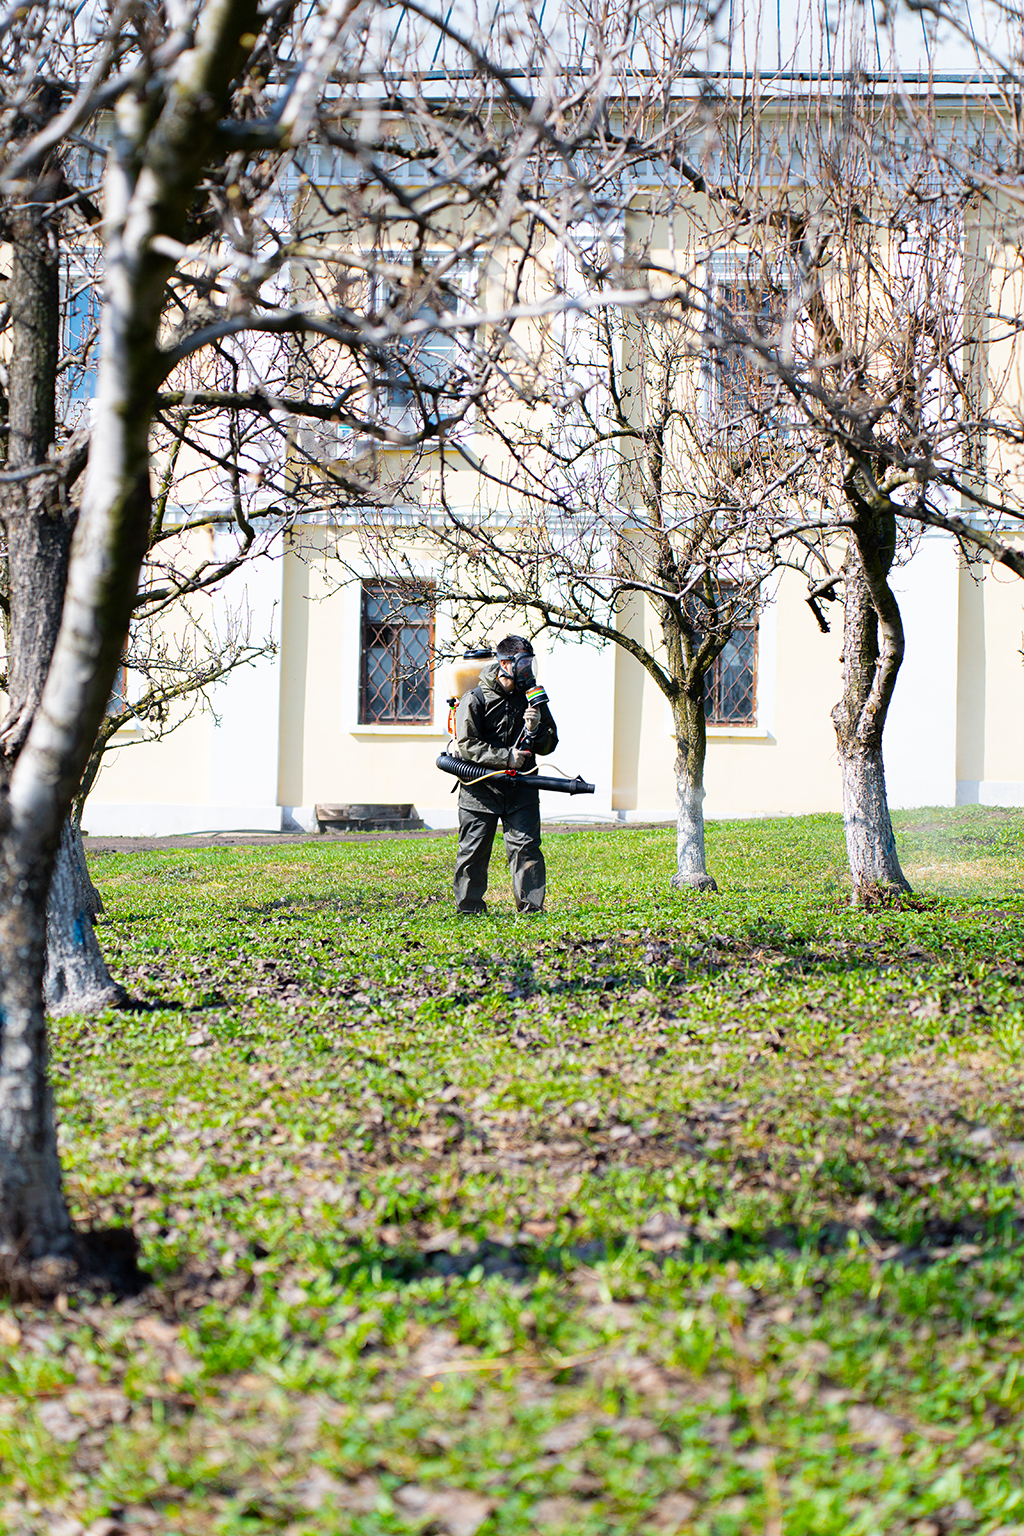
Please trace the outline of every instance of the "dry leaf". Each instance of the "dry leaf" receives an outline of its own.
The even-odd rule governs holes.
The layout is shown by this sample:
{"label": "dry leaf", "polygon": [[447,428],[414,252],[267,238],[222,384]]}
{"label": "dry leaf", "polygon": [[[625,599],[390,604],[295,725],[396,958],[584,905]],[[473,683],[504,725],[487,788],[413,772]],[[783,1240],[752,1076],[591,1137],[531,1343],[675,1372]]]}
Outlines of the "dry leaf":
{"label": "dry leaf", "polygon": [[579,1525],[586,1506],[574,1499],[564,1496],[555,1496],[541,1499],[531,1510],[532,1529],[538,1531],[567,1529],[573,1529]]}
{"label": "dry leaf", "polygon": [[685,1529],[698,1507],[697,1500],[686,1493],[678,1492],[666,1496],[660,1501],[649,1527],[657,1532],[672,1533]]}
{"label": "dry leaf", "polygon": [[417,1520],[437,1525],[447,1536],[473,1536],[493,1509],[493,1502],[467,1490],[426,1488],[419,1485],[410,1484],[396,1491],[394,1499],[401,1509]]}
{"label": "dry leaf", "polygon": [[72,1415],[65,1402],[58,1400],[50,1400],[39,1405],[37,1412],[44,1429],[56,1440],[63,1443],[70,1443],[85,1433],[87,1426],[83,1420]]}
{"label": "dry leaf", "polygon": [[867,1404],[855,1404],[850,1408],[848,1420],[851,1431],[864,1443],[894,1454],[903,1449],[903,1432],[899,1423],[889,1415]]}
{"label": "dry leaf", "polygon": [[588,1415],[577,1415],[556,1425],[541,1437],[540,1444],[545,1451],[552,1453],[560,1453],[577,1447],[589,1438],[593,1427],[593,1421]]}

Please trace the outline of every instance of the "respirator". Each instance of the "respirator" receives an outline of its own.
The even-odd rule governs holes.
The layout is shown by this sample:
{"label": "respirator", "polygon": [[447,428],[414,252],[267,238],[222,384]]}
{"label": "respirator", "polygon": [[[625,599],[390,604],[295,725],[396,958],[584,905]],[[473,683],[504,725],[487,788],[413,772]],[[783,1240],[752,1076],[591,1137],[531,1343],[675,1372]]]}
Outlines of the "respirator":
{"label": "respirator", "polygon": [[525,697],[529,707],[537,707],[548,702],[548,695],[542,686],[537,683],[533,669],[534,659],[533,654],[517,654],[511,661],[515,692]]}

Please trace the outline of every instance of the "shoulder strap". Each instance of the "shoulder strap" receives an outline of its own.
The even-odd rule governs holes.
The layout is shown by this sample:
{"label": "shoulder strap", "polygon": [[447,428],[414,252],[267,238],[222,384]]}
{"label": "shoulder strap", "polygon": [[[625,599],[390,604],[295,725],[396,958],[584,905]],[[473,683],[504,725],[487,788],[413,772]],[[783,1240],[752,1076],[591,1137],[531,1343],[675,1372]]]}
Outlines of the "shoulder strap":
{"label": "shoulder strap", "polygon": [[460,702],[460,709],[464,705],[468,722],[477,735],[481,735],[481,730],[485,716],[485,700],[481,689],[478,687],[465,694]]}

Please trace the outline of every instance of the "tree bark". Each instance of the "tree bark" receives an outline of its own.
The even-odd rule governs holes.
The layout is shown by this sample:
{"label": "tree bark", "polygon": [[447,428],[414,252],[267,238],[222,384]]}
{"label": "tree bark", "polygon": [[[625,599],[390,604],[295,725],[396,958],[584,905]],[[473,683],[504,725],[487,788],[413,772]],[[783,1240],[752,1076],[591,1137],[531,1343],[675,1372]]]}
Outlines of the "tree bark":
{"label": "tree bark", "polygon": [[[46,1288],[40,1262],[58,1287],[74,1264],[75,1239],[63,1194],[48,1069],[46,1018],[39,983],[46,950],[46,903],[53,851],[43,849],[36,859],[19,856],[11,834],[9,803],[4,803],[6,830],[0,861],[0,1017],[4,1026],[0,1059],[0,1269],[10,1285]],[[61,617],[72,527],[54,500],[52,478],[41,476],[6,488],[1,507],[7,531],[10,604],[9,711],[1,736],[5,790],[37,709]],[[59,313],[59,266],[43,209],[30,198],[10,216],[12,259],[8,288],[12,333],[9,380],[8,461],[13,469],[44,464],[54,439]]]}
{"label": "tree bark", "polygon": [[886,793],[882,749],[883,728],[905,647],[900,610],[887,580],[895,550],[895,515],[887,508],[871,508],[854,496],[858,511],[850,534],[844,568],[843,695],[832,714],[842,771],[844,828],[855,903],[869,904],[911,891],[898,860]]}
{"label": "tree bark", "polygon": [[49,1015],[97,1014],[108,1008],[122,1006],[129,1000],[126,991],[110,975],[95,934],[94,923],[103,903],[88,873],[80,829],[70,817],[64,822],[47,901],[47,940],[44,997]]}
{"label": "tree bark", "polygon": [[[0,507],[8,536],[8,591],[11,614],[8,627],[9,713],[0,737],[8,764],[16,758],[42,694],[61,621],[76,514],[57,478],[42,475],[19,486],[6,487]],[[60,315],[59,264],[45,204],[32,200],[27,207],[14,209],[11,216],[12,260],[8,289],[12,343],[9,373],[9,464],[15,468],[42,464],[53,454]],[[68,823],[63,831],[47,905],[48,946],[45,997],[52,1013],[90,1013],[126,1002],[126,992],[111,978],[93,929],[100,901],[87,872],[79,828]]]}
{"label": "tree bark", "polygon": [[48,1080],[48,1042],[40,979],[46,955],[46,892],[51,860],[43,858],[33,863],[6,846],[0,874],[0,1006],[3,1016],[3,1050],[0,1065],[0,1271],[10,1290],[49,1292],[61,1289],[75,1269],[75,1237],[63,1193],[51,1091]]}
{"label": "tree bark", "polygon": [[700,680],[700,696],[695,698],[682,689],[673,702],[673,716],[677,750],[675,762],[677,823],[676,870],[670,881],[672,888],[714,892],[718,887],[706,868],[705,835],[703,805],[705,794],[703,779],[706,754],[706,726],[703,695],[703,679]]}

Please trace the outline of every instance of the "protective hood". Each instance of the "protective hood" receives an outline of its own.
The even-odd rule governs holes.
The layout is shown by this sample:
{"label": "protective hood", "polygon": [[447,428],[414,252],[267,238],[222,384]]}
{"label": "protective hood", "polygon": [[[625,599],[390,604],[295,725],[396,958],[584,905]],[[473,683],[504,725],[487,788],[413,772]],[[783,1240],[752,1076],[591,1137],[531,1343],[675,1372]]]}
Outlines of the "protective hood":
{"label": "protective hood", "polygon": [[480,675],[480,686],[484,693],[503,699],[510,697],[499,685],[497,680],[500,669],[500,664],[497,660],[487,664],[483,669]]}

